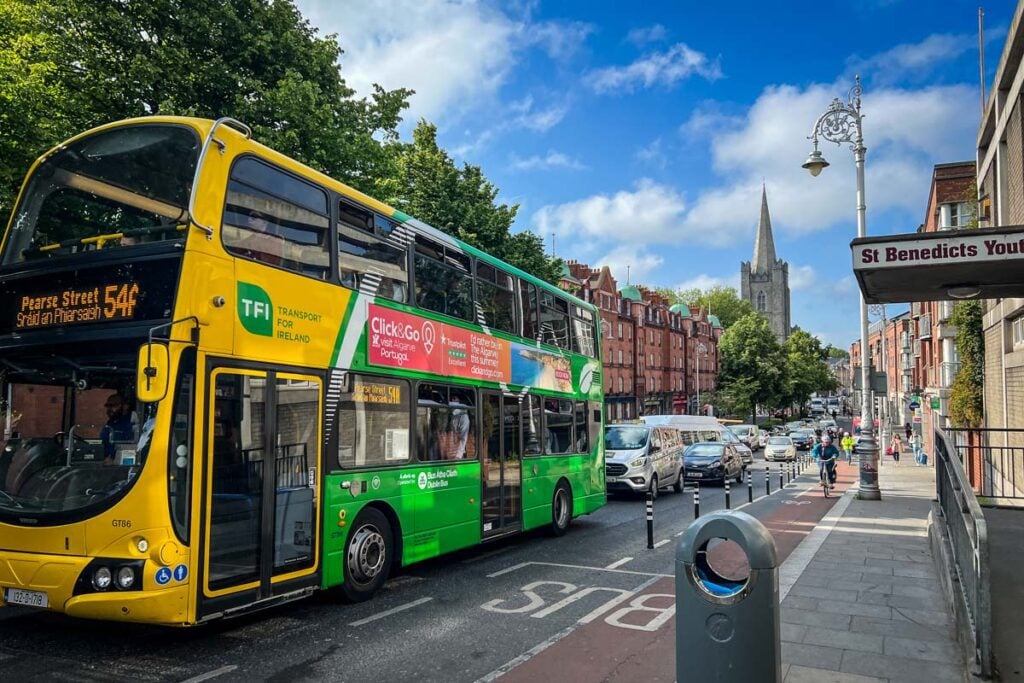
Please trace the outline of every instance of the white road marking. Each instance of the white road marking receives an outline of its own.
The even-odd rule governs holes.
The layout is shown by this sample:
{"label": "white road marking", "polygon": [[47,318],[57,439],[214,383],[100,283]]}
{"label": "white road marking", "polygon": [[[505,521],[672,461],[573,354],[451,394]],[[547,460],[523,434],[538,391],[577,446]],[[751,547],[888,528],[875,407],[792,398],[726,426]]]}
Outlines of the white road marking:
{"label": "white road marking", "polygon": [[350,623],[349,626],[361,626],[374,621],[394,614],[420,605],[433,600],[433,597],[425,597],[376,614],[367,618]]}
{"label": "white road marking", "polygon": [[198,683],[209,680],[224,674],[229,673],[237,669],[238,665],[228,665],[188,679],[182,683]]}
{"label": "white road marking", "polygon": [[658,548],[670,542],[671,539],[664,539],[654,544],[654,548]]}
{"label": "white road marking", "polygon": [[853,499],[857,489],[851,486],[818,524],[791,553],[781,566],[779,572],[779,598],[780,602],[785,599],[789,592],[837,523],[842,517]]}
{"label": "white road marking", "polygon": [[[488,683],[495,680],[549,648],[572,633],[586,623],[582,619],[560,631],[521,655],[513,659],[477,680],[476,683]],[[639,593],[652,585],[659,579],[659,575],[655,575],[635,589],[634,593]],[[523,563],[527,564],[547,564],[545,563]],[[523,565],[517,565],[514,569]],[[588,613],[586,618],[591,617]]]}
{"label": "white road marking", "polygon": [[625,557],[612,563],[606,566],[605,569],[615,569],[627,563],[633,559],[633,557]]}
{"label": "white road marking", "polygon": [[674,578],[674,574],[664,574],[616,569],[605,567],[599,567],[569,564],[531,561],[518,564],[495,573],[487,575],[488,578],[494,578],[520,569],[531,565],[546,566],[599,571],[654,577]]}

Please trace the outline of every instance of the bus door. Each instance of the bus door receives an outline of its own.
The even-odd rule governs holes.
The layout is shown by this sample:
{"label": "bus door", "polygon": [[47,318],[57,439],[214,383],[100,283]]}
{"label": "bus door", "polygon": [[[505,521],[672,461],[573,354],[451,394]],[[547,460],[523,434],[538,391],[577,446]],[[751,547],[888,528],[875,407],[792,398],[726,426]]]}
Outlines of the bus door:
{"label": "bus door", "polygon": [[522,524],[522,480],[521,463],[522,451],[521,400],[520,396],[484,391],[482,395],[483,407],[482,414],[485,421],[483,455],[481,459],[482,499],[482,538],[488,538],[519,530]]}
{"label": "bus door", "polygon": [[319,377],[218,367],[212,373],[208,406],[208,434],[204,475],[204,503],[199,618],[259,601],[298,592],[318,584],[318,501],[321,441],[322,383]]}

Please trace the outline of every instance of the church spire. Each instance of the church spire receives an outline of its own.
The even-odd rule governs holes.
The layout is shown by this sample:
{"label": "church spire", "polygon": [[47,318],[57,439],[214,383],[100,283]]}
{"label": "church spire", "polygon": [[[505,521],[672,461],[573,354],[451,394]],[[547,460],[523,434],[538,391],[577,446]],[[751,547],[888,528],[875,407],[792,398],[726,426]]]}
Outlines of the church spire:
{"label": "church spire", "polygon": [[760,216],[754,250],[754,254],[751,268],[752,272],[764,273],[769,272],[776,262],[776,255],[766,194],[766,189],[763,183],[762,190],[762,200]]}

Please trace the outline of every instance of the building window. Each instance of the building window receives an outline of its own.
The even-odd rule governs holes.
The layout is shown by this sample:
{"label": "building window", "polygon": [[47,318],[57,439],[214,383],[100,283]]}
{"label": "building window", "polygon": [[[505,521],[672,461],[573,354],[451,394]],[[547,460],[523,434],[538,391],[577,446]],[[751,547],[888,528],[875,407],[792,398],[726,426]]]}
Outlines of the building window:
{"label": "building window", "polygon": [[1012,331],[1012,337],[1013,347],[1016,348],[1024,346],[1024,315],[1021,315],[1012,320],[1010,323]]}
{"label": "building window", "polygon": [[963,227],[970,223],[974,216],[969,203],[963,202],[958,203],[954,203],[950,205],[950,228]]}
{"label": "building window", "polygon": [[624,380],[622,376],[618,376],[618,393],[623,393],[624,391]]}
{"label": "building window", "polygon": [[767,298],[765,292],[759,291],[757,297],[757,312],[766,312],[767,308]]}
{"label": "building window", "polygon": [[617,352],[617,361],[619,365],[623,364],[623,352],[620,348]]}
{"label": "building window", "polygon": [[618,325],[618,339],[622,340],[623,336],[623,326],[621,322],[619,322]]}

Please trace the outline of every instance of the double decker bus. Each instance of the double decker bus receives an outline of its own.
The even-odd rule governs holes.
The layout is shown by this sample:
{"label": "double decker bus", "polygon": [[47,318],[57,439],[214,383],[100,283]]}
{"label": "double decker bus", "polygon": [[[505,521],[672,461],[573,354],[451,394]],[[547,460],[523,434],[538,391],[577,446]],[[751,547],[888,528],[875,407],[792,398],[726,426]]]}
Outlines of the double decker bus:
{"label": "double decker bus", "polygon": [[592,306],[252,140],[249,128],[235,120],[156,117],[115,122],[75,137],[42,156],[28,173],[0,248],[0,586],[4,605],[26,605],[88,618],[189,625],[269,606],[333,587],[355,602],[371,596],[398,567],[517,532],[545,527],[560,536],[573,519],[605,504],[599,317]]}

